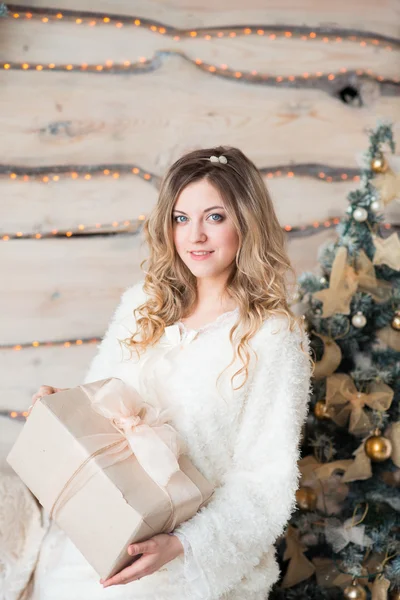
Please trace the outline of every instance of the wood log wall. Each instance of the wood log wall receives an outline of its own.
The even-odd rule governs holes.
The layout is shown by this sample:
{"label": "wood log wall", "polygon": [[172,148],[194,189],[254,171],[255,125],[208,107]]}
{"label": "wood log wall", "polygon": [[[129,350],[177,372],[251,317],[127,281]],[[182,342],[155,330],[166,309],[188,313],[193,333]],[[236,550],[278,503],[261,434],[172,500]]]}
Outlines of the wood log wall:
{"label": "wood log wall", "polygon": [[[156,202],[159,179],[173,160],[192,148],[224,143],[240,147],[261,169],[274,200],[281,226],[306,227],[302,235],[288,237],[290,254],[297,272],[318,270],[317,249],[336,236],[332,220],[347,208],[347,192],[357,187],[358,155],[367,147],[367,132],[381,117],[394,122],[395,138],[400,139],[399,10],[398,0],[349,2],[305,0],[295,6],[288,0],[222,0],[218,2],[164,1],[113,2],[80,0],[30,0],[22,6],[8,4],[8,17],[0,19],[0,117],[2,126],[0,167],[2,292],[0,296],[1,326],[1,409],[24,411],[39,385],[74,386],[81,381],[123,289],[141,277],[139,263],[147,255],[139,225]],[[23,421],[0,417],[0,466]],[[386,208],[385,222],[399,223],[398,204]],[[304,235],[309,225],[313,235]]]}

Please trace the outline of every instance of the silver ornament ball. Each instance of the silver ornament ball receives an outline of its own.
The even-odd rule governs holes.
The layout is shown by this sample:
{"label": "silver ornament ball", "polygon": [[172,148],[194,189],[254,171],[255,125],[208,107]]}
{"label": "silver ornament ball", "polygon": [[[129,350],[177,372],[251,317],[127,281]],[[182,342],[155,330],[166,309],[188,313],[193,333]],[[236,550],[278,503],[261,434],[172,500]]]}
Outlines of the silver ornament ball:
{"label": "silver ornament ball", "polygon": [[358,328],[362,328],[366,325],[367,321],[367,320],[364,314],[360,311],[358,311],[352,318],[352,323],[354,327]]}
{"label": "silver ornament ball", "polygon": [[368,213],[366,209],[362,207],[358,207],[354,210],[353,214],[353,218],[358,222],[363,222],[367,219],[368,215]]}
{"label": "silver ornament ball", "polygon": [[378,213],[381,209],[381,205],[380,205],[379,201],[375,200],[371,203],[370,208],[374,213]]}

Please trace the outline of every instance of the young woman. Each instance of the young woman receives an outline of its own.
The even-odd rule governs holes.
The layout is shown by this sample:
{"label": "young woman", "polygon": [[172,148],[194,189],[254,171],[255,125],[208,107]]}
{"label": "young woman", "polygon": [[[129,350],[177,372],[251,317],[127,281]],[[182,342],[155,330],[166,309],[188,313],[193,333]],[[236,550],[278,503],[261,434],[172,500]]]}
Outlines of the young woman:
{"label": "young woman", "polygon": [[[143,554],[134,564],[101,583],[97,575],[61,530],[52,521],[36,568],[33,600],[109,600],[194,600],[265,600],[273,583],[280,577],[274,547],[295,507],[295,495],[299,479],[298,461],[301,429],[307,414],[313,363],[302,319],[294,316],[289,307],[287,273],[294,273],[285,248],[285,238],[259,170],[237,147],[217,147],[192,151],[174,162],[162,181],[158,202],[143,226],[150,253],[144,279],[125,290],[83,383],[115,376],[136,388],[147,401],[170,409],[171,423],[179,431],[191,461],[216,488],[211,500],[195,516],[176,527],[172,535],[160,534],[131,548],[132,554]],[[56,390],[45,386],[35,396]]]}

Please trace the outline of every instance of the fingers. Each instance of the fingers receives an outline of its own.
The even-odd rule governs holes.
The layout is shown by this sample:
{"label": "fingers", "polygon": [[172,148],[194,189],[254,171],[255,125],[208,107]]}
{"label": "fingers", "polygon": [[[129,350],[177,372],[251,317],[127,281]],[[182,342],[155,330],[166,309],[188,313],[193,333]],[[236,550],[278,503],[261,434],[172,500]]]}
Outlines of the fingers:
{"label": "fingers", "polygon": [[[129,583],[149,575],[154,572],[157,561],[157,557],[154,555],[143,555],[132,564],[110,578],[105,580],[103,579],[99,581],[101,582],[104,588],[112,585],[120,585]],[[143,542],[135,545],[142,546]]]}
{"label": "fingers", "polygon": [[131,545],[129,546],[127,551],[131,555],[146,553],[153,553],[157,551],[158,547],[157,541],[153,539],[149,539],[149,540]]}
{"label": "fingers", "polygon": [[124,569],[112,577],[105,580],[101,578],[100,582],[103,586],[103,588],[114,585],[121,585],[129,583],[133,581],[138,580],[143,577],[150,574],[150,570],[142,567],[138,567],[138,562]]}

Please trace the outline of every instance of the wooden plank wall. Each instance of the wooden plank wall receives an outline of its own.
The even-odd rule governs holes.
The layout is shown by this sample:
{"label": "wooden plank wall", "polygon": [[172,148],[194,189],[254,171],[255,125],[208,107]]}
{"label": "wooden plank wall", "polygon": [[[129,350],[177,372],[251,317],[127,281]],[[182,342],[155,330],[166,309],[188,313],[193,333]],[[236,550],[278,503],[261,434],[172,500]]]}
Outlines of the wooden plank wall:
{"label": "wooden plank wall", "polygon": [[[399,139],[399,4],[396,0],[356,2],[304,0],[294,5],[288,0],[163,1],[113,2],[81,0],[28,0],[23,6],[9,5],[9,16],[0,20],[0,138],[1,252],[1,409],[25,410],[38,386],[45,383],[65,387],[80,383],[122,290],[141,276],[139,264],[147,254],[140,233],[134,233],[136,225],[156,203],[159,178],[172,161],[191,148],[216,144],[237,145],[262,169],[282,225],[303,226],[340,216],[347,206],[346,194],[357,186],[357,156],[367,145],[367,131],[380,118],[391,119]],[[290,254],[297,272],[318,269],[317,252],[321,244],[336,237],[334,229],[322,228],[310,236],[289,238]],[[0,417],[0,466],[22,423]],[[357,92],[360,102],[346,104],[339,95],[347,85]],[[390,205],[386,210],[386,222],[399,222],[398,207]],[[62,345],[65,340],[93,340],[89,343]],[[33,347],[33,341],[57,343]]]}

